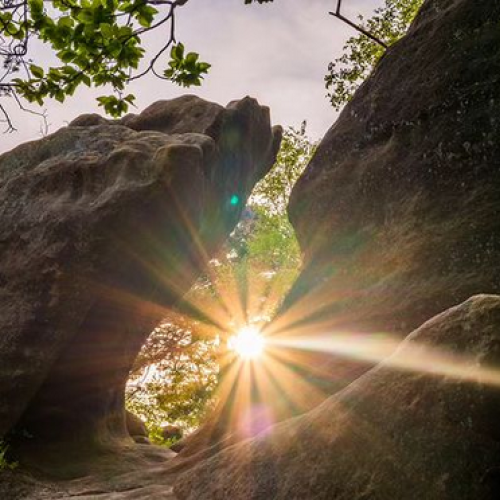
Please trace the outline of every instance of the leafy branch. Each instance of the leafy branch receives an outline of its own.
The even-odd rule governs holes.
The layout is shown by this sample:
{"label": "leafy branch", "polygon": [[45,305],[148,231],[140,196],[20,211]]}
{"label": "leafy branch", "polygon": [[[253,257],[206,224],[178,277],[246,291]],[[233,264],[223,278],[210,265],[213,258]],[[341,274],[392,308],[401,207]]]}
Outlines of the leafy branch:
{"label": "leafy branch", "polygon": [[[114,94],[99,97],[98,101],[108,114],[115,117],[127,112],[134,101],[134,95],[123,93],[127,84],[150,73],[162,79],[184,86],[199,85],[210,67],[208,63],[200,62],[198,54],[192,52],[186,53],[184,46],[175,39],[175,17],[177,9],[186,4],[187,0],[0,0],[0,56],[3,62],[0,77],[0,97],[13,98],[19,106],[22,99],[42,106],[48,97],[63,102],[81,86],[111,86]],[[45,68],[29,59],[29,47],[35,38],[50,46],[61,63],[59,66]],[[151,59],[145,69],[138,68],[146,55],[142,45],[143,37],[151,32],[162,30],[169,25],[163,45]],[[0,102],[0,112],[9,132],[15,129],[4,104]],[[170,61],[164,68],[158,69],[161,57],[170,50]]]}
{"label": "leafy branch", "polygon": [[359,34],[348,39],[343,49],[343,54],[328,65],[328,73],[325,77],[325,84],[332,106],[337,110],[350,101],[356,90],[367,77],[384,54],[387,48],[400,39],[406,32],[424,0],[385,0],[385,4],[374,12],[373,16],[365,20],[364,16],[359,16],[360,24],[356,24],[341,13],[342,0],[337,0],[337,10],[329,13],[357,30]]}

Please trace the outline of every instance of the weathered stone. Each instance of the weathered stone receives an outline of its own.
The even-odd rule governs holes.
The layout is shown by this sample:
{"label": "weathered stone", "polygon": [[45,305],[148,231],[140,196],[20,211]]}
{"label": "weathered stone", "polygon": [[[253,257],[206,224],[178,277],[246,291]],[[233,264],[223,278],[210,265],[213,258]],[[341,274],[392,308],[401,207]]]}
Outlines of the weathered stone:
{"label": "weathered stone", "polygon": [[288,312],[282,319],[287,325],[304,323],[310,329],[316,320],[331,329],[407,334],[427,319],[476,293],[500,293],[500,65],[498,20],[500,16],[500,3],[495,0],[427,0],[405,39],[389,48],[372,75],[362,86],[322,141],[304,174],[293,190],[289,213],[305,255],[305,268],[287,302]]}
{"label": "weathered stone", "polygon": [[137,437],[141,436],[147,438],[149,434],[146,426],[144,422],[136,415],[129,411],[125,411],[126,425],[128,433],[132,437]]}
{"label": "weathered stone", "polygon": [[174,490],[180,500],[216,499],[221,500],[300,500],[388,500],[494,500],[500,497],[500,434],[497,426],[500,415],[500,296],[475,296],[461,305],[442,313],[411,334],[391,357],[345,389],[305,415],[284,422],[255,438],[229,448],[201,463],[179,477]]}
{"label": "weathered stone", "polygon": [[166,425],[161,427],[161,435],[164,440],[174,439],[179,440],[183,437],[183,430],[179,426],[171,425]]}
{"label": "weathered stone", "polygon": [[27,431],[32,438],[18,445],[20,455],[25,448],[36,449],[42,464],[48,461],[44,447],[62,445],[84,451],[131,442],[126,430],[123,404],[125,383],[132,363],[144,340],[167,308],[181,298],[236,224],[252,187],[272,165],[279,145],[280,130],[271,130],[269,111],[249,97],[224,107],[190,96],[156,104],[137,117],[129,116],[122,123],[132,123],[134,128],[90,116],[83,117],[47,138],[20,146],[0,158],[0,437],[13,429]]}
{"label": "weathered stone", "polygon": [[[137,444],[126,448],[121,448],[119,454],[96,455],[92,461],[85,460],[86,473],[69,480],[25,473],[22,466],[12,471],[0,471],[0,498],[7,500],[72,500],[76,498],[86,500],[176,500],[172,492],[173,478],[166,469],[175,454],[164,447]],[[71,459],[71,466],[78,462],[80,456],[74,455]]]}
{"label": "weathered stone", "polygon": [[[500,293],[500,119],[500,59],[498,49],[500,38],[496,20],[500,18],[500,1],[427,0],[407,37],[389,49],[376,69],[322,141],[308,168],[293,190],[289,213],[305,255],[305,267],[271,328],[293,347],[296,340],[307,347],[308,339],[318,335],[327,343],[336,337],[342,340],[347,332],[352,335],[393,334],[400,338],[429,318],[477,293]],[[330,395],[348,385],[380,360],[380,354],[366,353],[362,356],[337,355],[316,339],[308,347],[313,351],[305,361],[304,378]],[[184,441],[179,458],[192,463],[242,439],[234,432],[228,437],[227,426],[214,418],[208,431],[202,430]],[[318,403],[311,390],[301,395],[307,409]],[[292,401],[301,390],[297,384]],[[313,371],[318,373],[313,383]]]}
{"label": "weathered stone", "polygon": [[[429,318],[477,293],[500,293],[500,56],[498,50],[500,36],[496,21],[500,16],[499,1],[432,0],[427,1],[407,37],[389,49],[369,80],[359,90],[319,146],[309,166],[293,191],[289,212],[305,256],[304,269],[270,329],[292,343],[316,335],[392,333],[402,337]],[[300,398],[303,411],[319,404],[315,392],[336,393],[371,367],[377,359],[356,359],[321,351],[321,344],[312,352],[301,354],[304,376],[320,390],[294,395],[294,403]],[[193,456],[219,441],[213,452],[242,438],[234,434],[228,439],[228,426],[218,416],[209,422],[212,428],[192,435],[182,443],[181,457]],[[276,400],[269,403],[276,419],[293,416],[294,406],[276,412]]]}
{"label": "weathered stone", "polygon": [[131,436],[135,443],[140,444],[150,445],[151,443],[148,437],[141,435],[131,435]]}

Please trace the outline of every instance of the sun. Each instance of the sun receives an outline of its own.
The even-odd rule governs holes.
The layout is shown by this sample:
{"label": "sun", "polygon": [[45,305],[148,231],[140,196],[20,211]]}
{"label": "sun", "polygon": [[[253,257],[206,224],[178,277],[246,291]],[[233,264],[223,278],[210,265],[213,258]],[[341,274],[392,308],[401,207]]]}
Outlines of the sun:
{"label": "sun", "polygon": [[261,356],[265,347],[265,342],[264,338],[257,327],[253,326],[245,326],[239,330],[236,334],[229,338],[228,343],[229,349],[234,351],[240,358],[247,360],[255,360]]}

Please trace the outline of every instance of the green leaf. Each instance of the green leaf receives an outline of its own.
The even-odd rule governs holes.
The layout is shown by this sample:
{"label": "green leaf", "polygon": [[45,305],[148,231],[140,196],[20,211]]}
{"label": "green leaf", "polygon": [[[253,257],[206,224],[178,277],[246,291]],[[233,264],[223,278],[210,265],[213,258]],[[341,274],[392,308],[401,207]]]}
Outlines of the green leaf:
{"label": "green leaf", "polygon": [[82,79],[82,83],[88,87],[92,86],[91,85],[91,80],[89,76],[84,74],[82,74],[81,79]]}
{"label": "green leaf", "polygon": [[32,14],[41,14],[43,11],[43,0],[29,0],[28,5]]}
{"label": "green leaf", "polygon": [[197,71],[197,62],[199,57],[198,53],[190,52],[186,57],[184,61],[186,69],[190,71],[195,72]]}
{"label": "green leaf", "polygon": [[74,25],[74,20],[72,17],[68,16],[63,16],[65,17],[61,17],[58,21],[58,26],[68,28],[72,28]]}
{"label": "green leaf", "polygon": [[[65,92],[62,90],[58,90],[55,94],[55,99],[60,102],[64,102],[65,98]],[[71,95],[73,92],[70,91],[69,94]]]}
{"label": "green leaf", "polygon": [[183,60],[184,52],[184,45],[181,43],[176,44],[171,50],[171,58],[176,61],[181,61]]}
{"label": "green leaf", "polygon": [[117,58],[119,57],[122,51],[123,47],[123,45],[119,42],[115,41],[110,44],[109,49],[110,54],[114,57]]}
{"label": "green leaf", "polygon": [[34,77],[40,79],[44,77],[44,70],[40,67],[33,64],[30,65],[30,70]]}
{"label": "green leaf", "polygon": [[211,64],[203,62],[202,62],[198,64],[198,68],[200,73],[207,73],[210,68],[211,68]]}
{"label": "green leaf", "polygon": [[101,23],[99,26],[101,33],[104,38],[111,38],[113,35],[113,31],[111,25],[107,23]]}
{"label": "green leaf", "polygon": [[71,50],[63,50],[56,54],[62,62],[67,63],[68,63],[74,60],[76,56],[76,53]]}
{"label": "green leaf", "polygon": [[90,24],[94,23],[94,11],[90,9],[82,9],[76,16],[79,21],[85,24]]}

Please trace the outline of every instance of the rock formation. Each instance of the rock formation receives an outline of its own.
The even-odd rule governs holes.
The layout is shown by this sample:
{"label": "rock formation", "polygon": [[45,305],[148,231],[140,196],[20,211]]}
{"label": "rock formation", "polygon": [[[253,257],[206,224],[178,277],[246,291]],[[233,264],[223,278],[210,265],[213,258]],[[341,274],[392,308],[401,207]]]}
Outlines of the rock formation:
{"label": "rock formation", "polygon": [[[324,364],[324,377],[331,380],[331,392],[348,385],[382,358],[388,349],[369,351],[369,346],[380,347],[367,337],[382,332],[394,340],[391,345],[430,318],[478,293],[500,293],[500,68],[499,43],[500,1],[427,0],[405,39],[391,47],[320,144],[308,168],[293,190],[289,213],[305,255],[305,266],[273,327],[277,339],[307,343],[310,336],[321,335],[314,345],[320,350],[338,334],[366,335],[352,358],[347,347],[341,357],[318,353],[310,368]],[[498,436],[492,426],[498,412],[498,384],[482,385],[424,373],[429,366],[414,367],[416,373],[400,372],[416,341],[435,347],[446,358],[449,348],[462,362],[456,368],[465,375],[475,364],[499,363],[494,330],[498,324],[498,298],[478,298],[440,317],[413,334],[389,362],[369,373],[304,417],[279,424],[251,441],[233,446],[202,463],[178,482],[177,491],[180,499],[362,499],[492,499],[498,497]],[[200,453],[197,441],[187,444],[180,457]]]}
{"label": "rock formation", "polygon": [[500,292],[500,93],[500,56],[497,50],[500,40],[497,22],[500,17],[500,2],[487,0],[428,0],[424,4],[408,35],[389,49],[371,76],[362,86],[322,141],[305,173],[293,190],[289,213],[305,255],[305,268],[288,301],[289,311],[283,317],[288,327],[294,323],[329,322],[330,328],[370,332],[394,332],[405,335],[436,314],[478,293],[496,293]]}
{"label": "rock formation", "polygon": [[216,499],[221,500],[389,500],[494,500],[500,497],[500,447],[498,423],[500,412],[500,296],[475,296],[466,302],[439,315],[411,334],[391,357],[341,392],[307,414],[281,423],[262,435],[227,449],[196,466],[178,478],[174,490],[178,500]]}
{"label": "rock formation", "polygon": [[135,442],[142,443],[146,444],[149,443],[149,436],[147,428],[144,422],[140,418],[130,411],[126,410],[125,413],[125,421],[128,434],[130,435]]}
{"label": "rock formation", "polygon": [[[117,477],[99,463],[100,481],[92,476],[64,486],[81,499],[166,498],[180,500],[495,500],[500,497],[500,295],[500,255],[500,58],[500,0],[427,0],[407,37],[392,47],[325,137],[292,195],[290,215],[305,254],[305,268],[272,328],[276,338],[339,331],[392,334],[395,340],[418,327],[391,356],[305,415],[275,425],[258,436],[222,449],[192,450],[144,474],[133,455],[134,472]],[[124,382],[130,362],[161,312],[179,297],[235,222],[239,211],[227,200],[244,199],[254,181],[268,168],[276,149],[266,113],[247,99],[226,109],[192,100],[193,120],[183,114],[181,102],[157,105],[138,117],[130,116],[112,125],[95,116],[84,117],[57,135],[0,157],[1,195],[0,325],[4,333],[0,346],[0,430],[28,428],[37,440],[105,445],[125,439],[122,403]],[[348,356],[331,371],[346,384],[368,367],[359,367]],[[144,446],[149,465],[165,460],[154,446]],[[32,498],[58,498],[52,492]]]}
{"label": "rock formation", "polygon": [[[322,141],[306,171],[293,190],[289,212],[305,257],[304,269],[271,328],[278,339],[306,341],[311,335],[359,334],[386,333],[401,338],[438,313],[479,293],[500,293],[500,57],[497,49],[500,39],[497,21],[500,17],[499,1],[427,0],[405,39],[389,48],[370,78],[365,82]],[[328,394],[340,390],[379,361],[366,355],[362,360],[321,351],[304,361],[306,371],[318,373],[314,383]],[[182,456],[190,456],[203,451],[207,434],[203,432],[185,440]],[[308,392],[302,399],[311,408],[318,402]],[[224,441],[224,446],[234,443],[234,437]]]}
{"label": "rock formation", "polygon": [[143,342],[168,307],[180,299],[236,224],[253,186],[272,166],[280,141],[280,129],[271,130],[269,111],[249,97],[224,107],[190,96],[155,103],[138,116],[129,115],[119,122],[109,122],[95,115],[85,115],[52,135],[35,142],[25,144],[0,157],[0,438],[10,431],[30,438],[20,439],[19,453],[24,456],[35,450],[46,464],[49,460],[48,446],[64,461],[70,457],[58,447],[76,450],[80,454],[131,442],[125,427],[124,387],[131,365]]}

